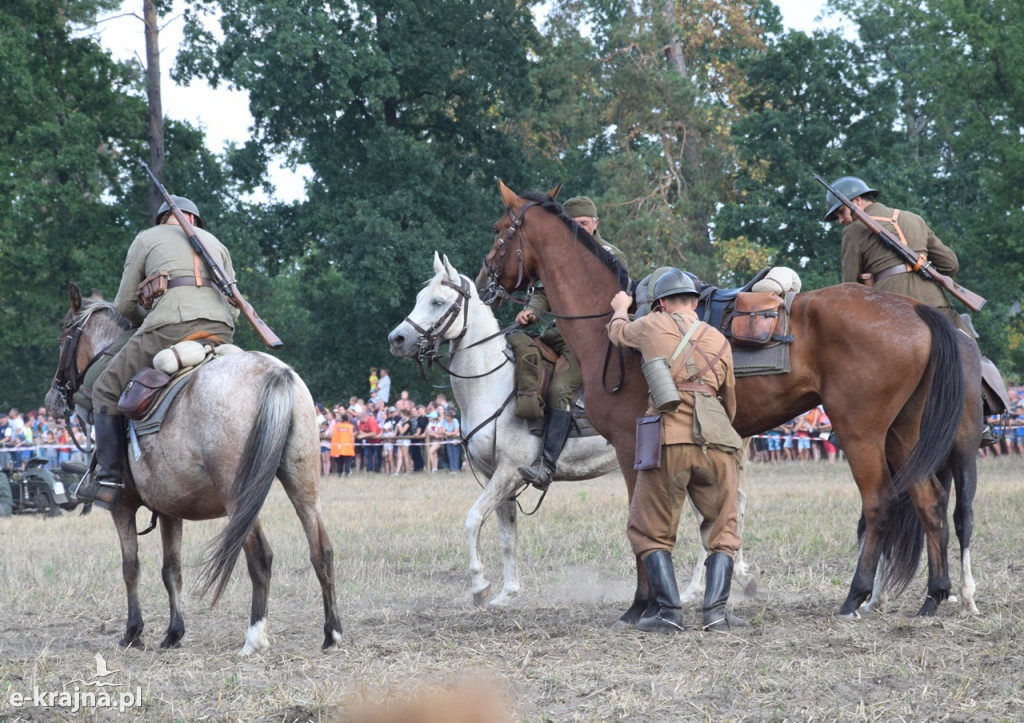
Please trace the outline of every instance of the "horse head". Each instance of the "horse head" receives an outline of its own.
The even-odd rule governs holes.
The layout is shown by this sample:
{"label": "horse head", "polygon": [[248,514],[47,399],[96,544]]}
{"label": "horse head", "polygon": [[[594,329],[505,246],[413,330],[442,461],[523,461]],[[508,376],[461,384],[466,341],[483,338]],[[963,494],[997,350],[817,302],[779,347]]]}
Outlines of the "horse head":
{"label": "horse head", "polygon": [[560,185],[555,186],[546,194],[531,193],[521,197],[499,180],[499,189],[506,211],[493,227],[494,241],[475,282],[484,303],[491,304],[499,299],[508,297],[509,293],[529,288],[536,278],[536,261],[529,242],[529,229],[523,230],[527,212],[533,207],[544,206],[555,207],[562,214],[555,201]]}
{"label": "horse head", "polygon": [[434,259],[434,276],[418,294],[415,308],[388,336],[391,352],[397,356],[410,357],[422,359],[436,354],[438,346],[445,341],[454,341],[462,338],[466,333],[468,326],[468,305],[474,295],[471,283],[456,270],[446,256],[442,257],[435,250]]}
{"label": "horse head", "polygon": [[46,409],[56,418],[64,418],[74,410],[73,396],[81,386],[86,372],[91,364],[108,348],[110,344],[131,327],[110,303],[99,300],[84,300],[77,285],[72,283],[69,290],[69,310],[64,318],[58,338],[60,352],[57,370],[45,400]]}

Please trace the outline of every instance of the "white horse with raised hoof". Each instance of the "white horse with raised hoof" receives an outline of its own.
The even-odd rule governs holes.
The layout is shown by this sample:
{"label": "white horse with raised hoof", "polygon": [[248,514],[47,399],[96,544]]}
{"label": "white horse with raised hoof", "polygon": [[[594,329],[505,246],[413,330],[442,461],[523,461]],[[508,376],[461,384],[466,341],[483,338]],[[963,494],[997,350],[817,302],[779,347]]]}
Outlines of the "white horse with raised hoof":
{"label": "white horse with raised hoof", "polygon": [[[451,342],[447,367],[451,373],[451,387],[462,414],[462,428],[470,464],[483,479],[483,490],[466,517],[473,599],[477,605],[508,606],[521,592],[517,566],[517,493],[526,485],[517,468],[531,463],[540,455],[541,438],[531,433],[528,420],[516,417],[511,401],[514,388],[514,368],[506,342],[491,308],[481,301],[474,283],[435,252],[433,277],[418,294],[414,309],[389,335],[390,351],[397,356],[415,358],[436,349],[439,343]],[[558,461],[553,481],[592,479],[619,469],[613,448],[602,436],[570,437]],[[505,582],[499,595],[488,601],[491,584],[485,575],[479,550],[480,528],[493,512],[497,516]],[[702,593],[704,551],[702,546],[690,584],[680,595],[684,602],[697,599]],[[745,566],[738,565],[736,569],[746,575]]]}

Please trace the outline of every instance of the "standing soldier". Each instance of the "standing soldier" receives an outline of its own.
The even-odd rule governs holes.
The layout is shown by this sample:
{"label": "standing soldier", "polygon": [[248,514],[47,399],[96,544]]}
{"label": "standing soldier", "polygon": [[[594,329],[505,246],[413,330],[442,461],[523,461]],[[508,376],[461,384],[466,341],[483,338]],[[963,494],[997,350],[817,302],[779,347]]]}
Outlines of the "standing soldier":
{"label": "standing soldier", "polygon": [[[668,372],[679,395],[679,403],[662,416],[660,467],[639,472],[630,506],[627,533],[633,552],[641,558],[650,581],[652,597],[659,609],[656,615],[644,617],[636,624],[639,631],[671,634],[684,629],[672,558],[681,511],[688,495],[702,516],[701,535],[707,550],[703,629],[723,632],[749,623],[726,612],[733,567],[733,555],[742,547],[738,526],[738,457],[743,443],[731,424],[736,408],[732,354],[727,340],[715,329],[697,319],[695,308],[699,296],[692,279],[674,267],[659,278],[654,287],[653,313],[631,322],[626,314],[633,297],[621,290],[611,301],[613,315],[606,329],[613,344],[639,348],[646,364],[661,357],[670,362]],[[657,414],[653,397],[647,414]]]}
{"label": "standing soldier", "polygon": [[[137,330],[99,376],[93,388],[93,420],[96,438],[96,467],[75,493],[82,500],[95,500],[98,505],[109,509],[116,503],[123,482],[126,460],[126,430],[124,418],[117,411],[118,400],[131,378],[143,368],[152,365],[153,357],[162,350],[186,339],[219,343],[231,343],[237,311],[215,285],[166,201],[159,209],[153,227],[137,234],[128,251],[119,288],[114,304],[116,310]],[[231,279],[235,279],[230,254],[217,238],[203,229],[204,224],[196,205],[187,198],[172,196],[174,203],[192,224],[206,247],[220,263]],[[150,298],[140,298],[140,284],[162,273],[166,279],[166,292]]]}

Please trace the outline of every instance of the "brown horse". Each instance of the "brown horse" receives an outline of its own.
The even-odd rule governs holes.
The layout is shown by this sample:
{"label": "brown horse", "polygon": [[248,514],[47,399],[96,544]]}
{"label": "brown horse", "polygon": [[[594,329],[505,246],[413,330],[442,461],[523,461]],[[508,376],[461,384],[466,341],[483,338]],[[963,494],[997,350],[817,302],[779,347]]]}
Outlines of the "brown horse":
{"label": "brown horse", "polygon": [[[257,516],[275,478],[280,480],[300,519],[308,541],[311,561],[321,586],[325,616],[323,649],[340,644],[342,628],[335,611],[332,548],[323,522],[318,490],[320,463],[319,439],[314,403],[304,383],[292,369],[270,355],[248,352],[221,356],[195,370],[169,410],[158,433],[138,437],[139,454],[128,451],[133,484],[128,484],[111,512],[120,539],[128,605],[126,632],[120,646],[140,645],[144,625],[138,595],[139,566],[135,512],[145,504],[159,517],[164,556],[162,578],[170,600],[170,621],[161,647],[177,646],[185,631],[180,604],[182,585],[181,547],[182,520],[206,520],[229,514],[229,521],[217,541],[219,545],[206,566],[206,588],[215,587],[214,604],[227,583],[240,550],[244,550],[252,583],[250,623],[241,655],[268,649],[266,628],[272,553]],[[83,300],[77,286],[71,284],[70,309],[60,332],[61,360],[46,405],[57,418],[67,416],[86,369],[130,327],[109,302]]]}
{"label": "brown horse", "polygon": [[[765,432],[822,403],[828,413],[861,494],[865,524],[861,553],[848,594],[837,615],[855,619],[858,607],[869,597],[883,551],[887,584],[898,591],[912,580],[921,554],[923,525],[930,560],[927,599],[918,614],[930,615],[949,594],[946,519],[948,489],[932,474],[945,464],[959,434],[961,415],[967,403],[958,336],[944,316],[910,299],[849,283],[797,295],[791,310],[791,373],[737,378],[738,413],[734,425],[743,437]],[[592,423],[615,447],[631,498],[634,485],[634,420],[645,412],[648,392],[637,354],[610,355],[605,325],[611,297],[620,289],[628,288],[629,280],[615,259],[561,211],[551,194],[530,193],[520,197],[500,183],[501,195],[508,211],[494,226],[494,241],[477,283],[493,296],[529,288],[536,279],[542,282],[564,337],[583,368],[586,410]],[[635,622],[647,606],[649,594],[643,566],[638,564],[636,600],[620,621]]]}

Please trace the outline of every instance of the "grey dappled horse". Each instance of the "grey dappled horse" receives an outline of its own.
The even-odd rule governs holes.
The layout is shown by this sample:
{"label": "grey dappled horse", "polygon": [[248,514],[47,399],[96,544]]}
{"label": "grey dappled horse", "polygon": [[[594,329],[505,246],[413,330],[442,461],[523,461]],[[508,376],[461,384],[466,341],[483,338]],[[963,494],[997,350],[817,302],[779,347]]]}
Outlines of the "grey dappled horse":
{"label": "grey dappled horse", "polygon": [[[244,352],[219,357],[196,370],[168,412],[159,433],[138,437],[139,457],[129,450],[131,477],[111,513],[120,539],[129,613],[122,647],[141,644],[143,622],[138,593],[139,566],[135,512],[144,504],[159,516],[163,550],[162,578],[170,600],[170,622],[161,647],[177,646],[185,631],[180,604],[182,585],[181,541],[183,520],[206,520],[228,515],[230,520],[217,539],[217,549],[207,563],[204,590],[214,586],[214,605],[222,592],[241,550],[245,553],[252,585],[251,614],[242,655],[269,649],[266,627],[272,554],[257,517],[275,478],[279,479],[297,513],[309,544],[310,558],[321,587],[325,616],[323,649],[340,644],[342,628],[336,614],[332,548],[323,522],[318,489],[320,470],[319,436],[314,404],[306,385],[290,367],[265,353]],[[130,327],[109,302],[83,300],[77,286],[71,285],[69,311],[60,334],[61,363],[45,404],[55,417],[65,417],[86,367]]]}

